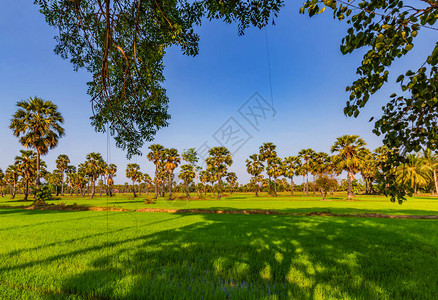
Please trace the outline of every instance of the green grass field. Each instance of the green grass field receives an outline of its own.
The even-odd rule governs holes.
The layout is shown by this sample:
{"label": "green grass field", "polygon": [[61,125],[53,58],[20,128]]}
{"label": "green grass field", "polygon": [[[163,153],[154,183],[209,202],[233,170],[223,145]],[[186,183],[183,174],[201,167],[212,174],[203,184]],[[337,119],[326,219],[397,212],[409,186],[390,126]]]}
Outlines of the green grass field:
{"label": "green grass field", "polygon": [[[337,217],[307,217],[268,215],[246,215],[121,212],[27,210],[19,208],[0,208],[0,299],[107,299],[171,298],[180,299],[283,299],[287,298],[318,299],[340,298],[346,299],[438,299],[438,220],[417,220]],[[374,212],[400,214],[438,214],[438,201],[431,197],[412,198],[402,205],[391,203],[383,197],[358,196],[357,201],[341,201],[342,195],[337,195],[330,201],[321,201],[317,198],[299,196],[291,198],[284,195],[275,200],[267,197],[256,199],[249,194],[237,194],[221,200],[169,202],[161,199],[154,205],[143,204],[144,198],[134,199],[125,194],[108,200],[110,206],[138,209],[143,207],[220,208],[238,209],[253,208],[292,211]],[[94,199],[66,197],[55,201],[100,206],[106,206],[107,197]],[[0,206],[24,204],[6,198],[1,198]]]}
{"label": "green grass field", "polygon": [[[212,194],[208,194],[206,200],[187,200],[179,199],[170,201],[165,198],[159,198],[155,204],[144,204],[145,197],[151,198],[153,196],[143,194],[139,197],[133,198],[132,194],[119,194],[112,198],[104,196],[91,199],[89,197],[65,196],[49,202],[56,204],[62,203],[69,204],[75,203],[81,205],[88,206],[105,207],[107,206],[135,210],[143,208],[200,209],[227,209],[231,210],[238,209],[269,209],[287,212],[307,213],[308,212],[325,212],[353,214],[356,213],[378,213],[396,215],[438,215],[438,197],[427,196],[410,198],[401,205],[390,202],[385,196],[375,196],[357,195],[354,201],[346,201],[346,197],[345,193],[337,193],[326,201],[322,201],[319,195],[309,195],[308,197],[301,193],[293,197],[286,193],[280,193],[278,197],[274,198],[264,194],[260,197],[255,197],[253,193],[240,193],[238,194],[228,195],[220,200],[216,200]],[[13,200],[8,197],[0,198],[0,206],[24,206],[31,205],[32,201],[23,202],[20,196]],[[174,196],[177,198],[181,195],[177,194]]]}

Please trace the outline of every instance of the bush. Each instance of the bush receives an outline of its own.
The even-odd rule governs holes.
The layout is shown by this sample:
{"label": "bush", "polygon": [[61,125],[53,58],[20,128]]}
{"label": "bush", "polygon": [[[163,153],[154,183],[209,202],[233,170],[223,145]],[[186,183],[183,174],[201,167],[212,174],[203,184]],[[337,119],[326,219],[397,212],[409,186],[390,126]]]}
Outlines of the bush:
{"label": "bush", "polygon": [[35,193],[35,203],[38,204],[43,204],[48,200],[52,200],[51,190],[50,190],[49,186],[45,185],[42,185],[39,190],[38,189]]}

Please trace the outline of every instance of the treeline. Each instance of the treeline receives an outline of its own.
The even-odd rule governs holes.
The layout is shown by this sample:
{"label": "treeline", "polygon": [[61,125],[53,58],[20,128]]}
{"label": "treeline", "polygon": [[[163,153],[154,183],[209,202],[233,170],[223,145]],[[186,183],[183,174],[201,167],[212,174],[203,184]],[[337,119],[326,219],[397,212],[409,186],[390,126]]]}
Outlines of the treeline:
{"label": "treeline", "polygon": [[[209,150],[205,170],[199,166],[199,158],[194,148],[187,149],[180,154],[177,149],[154,144],[148,148],[147,159],[155,165],[153,177],[140,171],[140,164],[130,163],[126,169],[126,177],[130,179],[131,190],[135,198],[143,186],[146,193],[153,188],[155,200],[159,195],[164,197],[167,191],[170,200],[173,190],[184,191],[188,197],[191,190],[198,194],[212,192],[220,199],[224,189],[235,191],[253,191],[257,197],[260,191],[265,191],[275,197],[279,190],[289,189],[292,196],[295,188],[294,180],[295,176],[303,176],[304,180],[303,191],[309,196],[309,189],[320,193],[325,198],[327,193],[342,189],[345,184],[349,199],[353,198],[355,190],[361,187],[355,179],[355,174],[362,174],[365,192],[370,194],[385,191],[388,187],[388,178],[394,178],[403,188],[416,193],[420,191],[438,193],[437,175],[438,155],[428,150],[421,153],[404,155],[402,164],[396,168],[388,169],[385,165],[391,152],[385,145],[370,152],[364,140],[356,135],[346,135],[336,139],[331,149],[331,155],[309,149],[300,150],[296,156],[278,157],[274,143],[264,143],[255,154],[251,155],[246,161],[247,172],[252,176],[250,182],[243,185],[238,183],[238,179],[235,173],[228,170],[233,162],[230,152],[226,147],[214,147]],[[50,187],[57,194],[64,195],[66,188],[70,194],[90,194],[91,199],[96,195],[96,186],[100,195],[104,192],[112,197],[114,186],[114,178],[118,172],[116,164],[107,164],[100,153],[91,153],[86,156],[86,160],[77,166],[71,165],[69,157],[64,154],[59,156],[56,161],[56,169],[49,173],[41,157],[57,145],[59,140],[64,134],[63,119],[56,106],[51,102],[36,97],[16,103],[18,108],[11,121],[10,128],[23,146],[31,150],[21,150],[14,163],[7,167],[4,173],[0,168],[0,192],[3,197],[5,193],[11,194],[12,198],[21,190],[26,200],[32,192],[38,197],[42,178],[50,195]],[[341,182],[341,188],[337,178],[343,171],[347,173],[346,182]],[[183,183],[175,184],[175,170],[180,167],[178,177]],[[122,190],[127,193],[127,184],[117,187],[116,191]]]}

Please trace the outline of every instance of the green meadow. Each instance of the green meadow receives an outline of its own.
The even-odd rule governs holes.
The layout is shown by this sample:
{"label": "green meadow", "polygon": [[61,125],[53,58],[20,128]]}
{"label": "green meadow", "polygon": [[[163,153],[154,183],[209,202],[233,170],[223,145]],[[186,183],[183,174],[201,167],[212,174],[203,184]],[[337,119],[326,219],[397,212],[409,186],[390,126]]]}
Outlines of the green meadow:
{"label": "green meadow", "polygon": [[285,299],[289,298],[310,299],[436,299],[438,295],[438,220],[427,220],[306,216],[203,214],[134,212],[143,207],[163,208],[268,209],[293,212],[328,211],[342,213],[376,212],[388,214],[438,215],[438,201],[431,197],[412,198],[401,205],[389,202],[385,197],[360,196],[354,201],[344,201],[341,195],[335,195],[327,201],[320,201],[318,197],[280,195],[276,200],[266,197],[255,198],[250,194],[235,194],[219,200],[159,200],[154,204],[144,204],[145,196],[134,198],[129,195],[118,195],[112,198],[103,197],[92,199],[67,196],[52,202],[96,206],[122,207],[130,211],[82,211],[28,210],[16,206],[29,204],[17,199],[1,198],[0,219],[0,299],[164,299]]}

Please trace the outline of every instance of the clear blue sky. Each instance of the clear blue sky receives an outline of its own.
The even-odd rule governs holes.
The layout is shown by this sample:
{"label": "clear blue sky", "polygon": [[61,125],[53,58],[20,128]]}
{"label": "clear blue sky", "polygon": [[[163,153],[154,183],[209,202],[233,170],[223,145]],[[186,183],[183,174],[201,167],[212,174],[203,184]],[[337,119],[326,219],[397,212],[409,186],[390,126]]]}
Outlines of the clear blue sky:
{"label": "clear blue sky", "polygon": [[[178,48],[167,49],[165,74],[172,118],[169,126],[158,133],[155,142],[181,150],[191,147],[197,148],[207,141],[210,147],[218,144],[212,135],[232,116],[252,137],[233,155],[234,163],[229,171],[235,171],[243,184],[249,178],[245,170],[244,162],[249,155],[258,151],[258,147],[264,142],[276,143],[279,156],[296,155],[299,150],[305,148],[328,152],[336,137],[346,134],[357,134],[364,138],[372,150],[381,145],[381,140],[370,132],[374,126],[368,122],[371,116],[379,116],[381,107],[396,86],[390,83],[374,96],[358,118],[346,118],[343,114],[343,108],[348,96],[344,88],[356,78],[355,71],[364,52],[343,56],[339,50],[339,44],[346,31],[346,24],[332,19],[330,11],[312,19],[298,13],[300,3],[289,1],[278,17],[275,26],[270,26],[265,30],[249,29],[244,36],[238,36],[236,24],[225,24],[219,21],[206,22],[197,30],[200,35],[200,54],[194,58],[183,56]],[[8,127],[16,102],[36,95],[56,103],[65,119],[66,136],[60,140],[59,146],[43,158],[47,163],[50,170],[55,166],[54,161],[59,154],[68,154],[75,165],[83,161],[88,152],[100,152],[107,158],[106,135],[95,133],[89,122],[91,110],[86,88],[89,76],[85,71],[74,72],[70,63],[53,53],[56,31],[48,26],[32,1],[5,0],[0,15],[0,168],[5,170],[22,148]],[[256,91],[271,103],[266,38],[270,55],[272,80],[273,104],[277,114],[260,121],[259,131],[255,130],[239,113],[238,109]],[[436,40],[429,31],[419,35],[413,51],[393,66],[391,81],[408,65],[417,68],[425,59]],[[124,153],[115,147],[111,140],[111,161],[119,166],[116,183],[124,183],[127,160]],[[153,175],[153,165],[143,156],[130,160],[140,164],[142,171]],[[142,149],[145,153],[149,143]]]}

